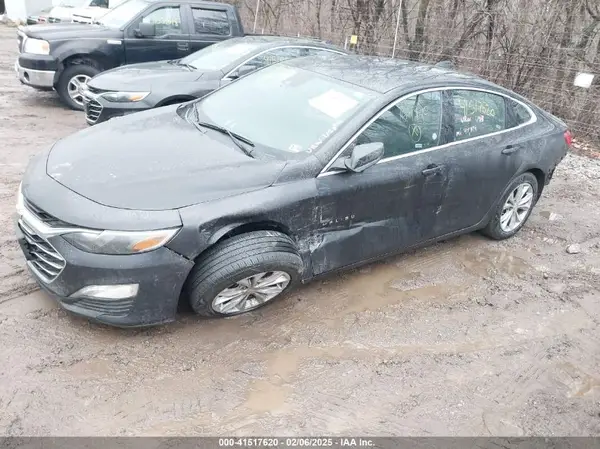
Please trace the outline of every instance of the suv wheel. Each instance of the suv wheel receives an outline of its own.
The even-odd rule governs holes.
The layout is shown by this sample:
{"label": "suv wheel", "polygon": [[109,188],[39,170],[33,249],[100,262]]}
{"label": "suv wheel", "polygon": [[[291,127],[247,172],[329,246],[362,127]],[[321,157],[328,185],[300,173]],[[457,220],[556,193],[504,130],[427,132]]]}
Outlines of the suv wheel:
{"label": "suv wheel", "polygon": [[261,307],[277,298],[287,291],[300,280],[303,264],[293,241],[286,235],[273,231],[257,231],[236,236],[217,244],[198,260],[186,283],[185,292],[194,311],[202,316],[231,316],[241,314]]}

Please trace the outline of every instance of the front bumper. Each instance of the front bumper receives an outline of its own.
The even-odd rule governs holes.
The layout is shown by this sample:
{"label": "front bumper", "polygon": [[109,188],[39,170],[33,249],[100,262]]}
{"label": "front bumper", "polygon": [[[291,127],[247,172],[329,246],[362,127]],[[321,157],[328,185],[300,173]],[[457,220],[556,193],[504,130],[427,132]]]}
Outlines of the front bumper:
{"label": "front bumper", "polygon": [[[165,247],[147,253],[121,256],[93,254],[82,251],[71,245],[59,235],[49,235],[43,231],[44,227],[34,214],[25,213],[17,217],[16,224],[17,239],[27,260],[28,267],[41,288],[55,297],[63,308],[74,313],[105,324],[122,327],[136,327],[163,324],[174,320],[183,284],[193,265],[191,261]],[[133,297],[115,300],[89,297],[72,298],[72,295],[83,287],[93,285],[118,285],[121,284],[139,284],[138,293]],[[53,265],[45,265],[48,261]]]}
{"label": "front bumper", "polygon": [[53,89],[57,68],[54,60],[38,57],[32,58],[21,55],[15,63],[15,70],[20,81],[23,84],[40,89],[49,90]]}

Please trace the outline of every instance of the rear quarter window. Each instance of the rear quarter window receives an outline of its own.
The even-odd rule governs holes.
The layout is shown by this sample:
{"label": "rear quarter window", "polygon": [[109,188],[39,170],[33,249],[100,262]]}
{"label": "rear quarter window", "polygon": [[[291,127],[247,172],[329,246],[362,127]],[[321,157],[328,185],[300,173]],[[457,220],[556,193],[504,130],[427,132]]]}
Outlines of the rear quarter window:
{"label": "rear quarter window", "polygon": [[507,124],[510,128],[518,126],[526,123],[531,120],[532,116],[528,109],[524,106],[518,102],[512,99],[506,98],[507,108]]}

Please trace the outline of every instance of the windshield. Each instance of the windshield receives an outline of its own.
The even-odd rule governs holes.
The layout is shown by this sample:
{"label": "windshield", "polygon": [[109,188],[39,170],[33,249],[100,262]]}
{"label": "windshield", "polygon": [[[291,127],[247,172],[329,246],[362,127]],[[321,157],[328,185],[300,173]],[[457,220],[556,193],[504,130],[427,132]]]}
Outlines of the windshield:
{"label": "windshield", "polygon": [[100,19],[99,23],[112,28],[120,28],[126,24],[135,16],[149,5],[144,0],[128,0],[111,10]]}
{"label": "windshield", "polygon": [[197,69],[207,71],[221,70],[233,63],[240,58],[248,56],[259,48],[260,44],[245,42],[240,38],[235,38],[211,45],[201,50],[191,54],[182,59],[180,63],[190,65]]}
{"label": "windshield", "polygon": [[376,95],[375,92],[312,72],[284,65],[273,65],[250,76],[245,77],[206,97],[196,104],[199,114],[207,117],[213,123],[245,137],[257,145],[288,153],[288,157],[295,153],[295,158],[313,153],[349,119]]}

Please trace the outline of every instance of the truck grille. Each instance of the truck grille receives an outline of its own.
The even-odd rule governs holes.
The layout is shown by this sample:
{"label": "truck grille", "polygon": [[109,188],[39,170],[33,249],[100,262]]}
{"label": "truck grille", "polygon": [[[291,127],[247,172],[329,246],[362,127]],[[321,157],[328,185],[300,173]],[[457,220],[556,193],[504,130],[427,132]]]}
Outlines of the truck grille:
{"label": "truck grille", "polygon": [[24,236],[27,243],[25,249],[27,252],[28,262],[32,268],[41,279],[47,283],[54,281],[65,267],[66,263],[62,257],[49,242],[38,234],[22,220],[19,220],[18,225]]}
{"label": "truck grille", "polygon": [[86,115],[86,120],[90,123],[95,123],[98,119],[103,109],[103,107],[100,103],[93,99],[90,99],[83,95],[84,106]]}

